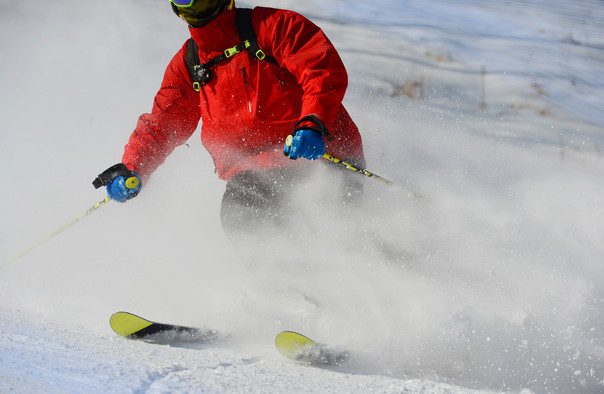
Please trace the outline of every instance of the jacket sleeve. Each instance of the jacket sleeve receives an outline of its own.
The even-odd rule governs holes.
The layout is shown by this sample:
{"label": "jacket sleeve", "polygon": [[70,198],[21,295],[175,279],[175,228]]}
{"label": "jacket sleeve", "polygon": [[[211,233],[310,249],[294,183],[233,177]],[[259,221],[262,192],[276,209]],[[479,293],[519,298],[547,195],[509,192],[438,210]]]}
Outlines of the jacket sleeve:
{"label": "jacket sleeve", "polygon": [[196,130],[200,117],[200,108],[199,95],[193,88],[186,64],[185,45],[171,61],[167,68],[160,88],[155,97],[152,112],[140,116],[136,127],[125,147],[122,161],[129,169],[138,173],[145,181],[164,161],[173,151],[176,147],[185,143]]}
{"label": "jacket sleeve", "polygon": [[344,97],[348,82],[347,72],[341,59],[335,48],[319,27],[301,15],[291,11],[257,7],[252,15],[252,20],[254,28],[257,33],[260,47],[266,49],[278,62],[280,66],[286,69],[295,76],[304,93],[301,111],[301,118],[313,114],[322,120],[331,131],[335,116],[340,108]]}

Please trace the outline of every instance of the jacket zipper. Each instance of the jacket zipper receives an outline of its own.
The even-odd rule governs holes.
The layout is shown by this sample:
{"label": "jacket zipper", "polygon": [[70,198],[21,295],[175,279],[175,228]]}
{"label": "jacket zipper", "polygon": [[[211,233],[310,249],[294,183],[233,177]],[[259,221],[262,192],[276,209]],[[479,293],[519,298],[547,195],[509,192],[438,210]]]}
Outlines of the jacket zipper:
{"label": "jacket zipper", "polygon": [[[247,79],[247,75],[244,68],[241,69],[241,70],[245,86],[248,87],[249,87],[248,81]],[[249,90],[248,92],[246,88],[248,104],[248,110],[251,115],[252,112],[252,105],[251,100],[249,97]]]}
{"label": "jacket zipper", "polygon": [[277,78],[280,84],[285,88],[287,87],[287,85],[281,78],[278,74],[278,73],[273,70],[271,70],[276,78]]}

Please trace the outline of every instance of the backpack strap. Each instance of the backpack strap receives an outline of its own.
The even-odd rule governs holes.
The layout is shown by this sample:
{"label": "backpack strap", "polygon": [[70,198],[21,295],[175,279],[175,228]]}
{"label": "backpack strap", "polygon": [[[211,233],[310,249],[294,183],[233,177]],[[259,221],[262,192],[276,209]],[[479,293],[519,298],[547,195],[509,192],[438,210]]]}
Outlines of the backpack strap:
{"label": "backpack strap", "polygon": [[246,41],[250,44],[245,47],[251,55],[260,60],[266,60],[274,64],[278,64],[275,58],[267,54],[259,47],[257,40],[257,36],[254,30],[251,17],[252,9],[246,8],[236,8],[236,19],[235,21],[238,32],[241,39],[245,44]]}
{"label": "backpack strap", "polygon": [[186,58],[187,68],[193,81],[193,87],[198,93],[211,79],[211,73],[210,69],[215,65],[242,51],[247,50],[256,59],[269,61],[277,65],[279,63],[271,56],[266,54],[259,46],[257,42],[257,36],[253,28],[251,17],[252,9],[242,8],[236,8],[236,26],[242,43],[232,48],[225,49],[224,53],[209,61],[207,63],[201,64],[198,51],[198,47],[195,41],[191,37],[186,44]]}
{"label": "backpack strap", "polygon": [[201,73],[198,73],[198,69],[202,66],[200,60],[198,51],[198,47],[195,41],[191,38],[189,38],[186,45],[186,56],[187,68],[191,77],[193,80],[193,87],[195,91],[199,92],[201,88],[205,83]]}

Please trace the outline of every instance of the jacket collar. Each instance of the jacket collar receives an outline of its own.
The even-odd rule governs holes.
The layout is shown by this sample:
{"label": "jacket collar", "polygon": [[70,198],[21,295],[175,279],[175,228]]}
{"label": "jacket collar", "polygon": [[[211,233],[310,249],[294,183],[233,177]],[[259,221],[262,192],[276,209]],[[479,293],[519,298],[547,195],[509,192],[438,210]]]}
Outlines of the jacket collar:
{"label": "jacket collar", "polygon": [[205,26],[199,28],[189,27],[191,36],[197,44],[199,49],[200,55],[205,55],[208,59],[219,55],[227,49],[239,44],[241,40],[238,33],[235,22],[236,10],[234,4],[231,9],[226,9],[215,19]]}

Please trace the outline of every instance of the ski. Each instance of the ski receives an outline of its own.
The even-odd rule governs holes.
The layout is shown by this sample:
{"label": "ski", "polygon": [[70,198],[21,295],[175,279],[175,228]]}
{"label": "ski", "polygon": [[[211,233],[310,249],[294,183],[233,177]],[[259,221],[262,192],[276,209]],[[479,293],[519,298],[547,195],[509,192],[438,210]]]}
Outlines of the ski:
{"label": "ski", "polygon": [[217,331],[190,327],[178,325],[160,323],[148,320],[128,312],[116,312],[110,318],[110,325],[114,332],[124,337],[131,339],[135,339],[164,344],[175,343],[179,342],[204,344],[217,342],[218,336]]}
{"label": "ski", "polygon": [[[161,323],[149,320],[128,312],[121,311],[113,314],[110,318],[110,325],[114,332],[123,337],[136,340],[141,340],[161,344],[189,343],[204,344],[218,343],[219,336],[217,331],[172,324]],[[301,334],[291,331],[283,331],[276,336],[275,344],[279,352],[288,359],[306,363],[316,366],[342,366],[350,357],[349,352],[337,350],[324,344],[315,341]]]}
{"label": "ski", "polygon": [[291,331],[283,331],[276,336],[275,340],[275,344],[279,352],[285,357],[293,360],[310,364],[316,366],[342,366],[348,360],[350,356],[349,352],[337,350],[326,345],[317,342],[299,333]]}

